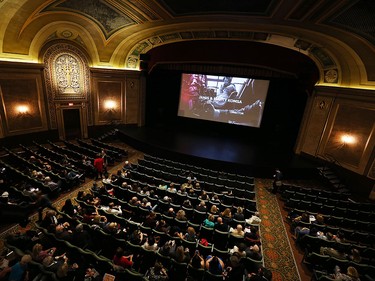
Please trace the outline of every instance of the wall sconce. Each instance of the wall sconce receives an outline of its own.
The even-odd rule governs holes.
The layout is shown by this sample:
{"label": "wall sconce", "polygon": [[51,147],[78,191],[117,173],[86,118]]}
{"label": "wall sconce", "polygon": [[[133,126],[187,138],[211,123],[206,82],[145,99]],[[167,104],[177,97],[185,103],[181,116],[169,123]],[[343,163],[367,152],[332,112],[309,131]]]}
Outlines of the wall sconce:
{"label": "wall sconce", "polygon": [[111,100],[106,100],[104,103],[104,109],[105,107],[106,111],[113,112],[116,110],[117,104],[115,101]]}
{"label": "wall sconce", "polygon": [[29,106],[25,105],[20,105],[16,107],[16,112],[18,113],[18,117],[29,117],[31,116],[30,111],[30,110]]}
{"label": "wall sconce", "polygon": [[343,146],[348,146],[356,144],[357,140],[355,136],[351,134],[347,133],[345,133],[340,136],[341,145],[340,148],[345,147]]}

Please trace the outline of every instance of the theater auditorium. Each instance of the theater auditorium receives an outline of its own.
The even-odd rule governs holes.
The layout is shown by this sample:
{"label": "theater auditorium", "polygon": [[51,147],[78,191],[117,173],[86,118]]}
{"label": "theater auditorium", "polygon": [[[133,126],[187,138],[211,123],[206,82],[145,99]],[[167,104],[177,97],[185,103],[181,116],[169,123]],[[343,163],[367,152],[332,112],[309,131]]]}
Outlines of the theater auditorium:
{"label": "theater auditorium", "polygon": [[96,0],[0,0],[0,217],[0,280],[188,280],[267,281],[322,280],[375,280],[375,16],[375,2],[368,0],[254,0],[250,1]]}

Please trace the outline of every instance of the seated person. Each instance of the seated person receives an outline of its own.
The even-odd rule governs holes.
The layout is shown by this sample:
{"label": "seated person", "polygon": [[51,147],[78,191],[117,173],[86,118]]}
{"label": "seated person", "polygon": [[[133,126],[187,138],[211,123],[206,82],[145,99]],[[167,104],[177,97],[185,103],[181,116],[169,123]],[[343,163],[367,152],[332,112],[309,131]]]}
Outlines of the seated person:
{"label": "seated person", "polygon": [[49,230],[53,230],[55,227],[59,222],[56,215],[57,213],[53,210],[47,210],[45,213],[44,217],[40,223],[40,226]]}
{"label": "seated person", "polygon": [[209,214],[208,218],[206,218],[203,222],[203,226],[210,228],[212,228],[213,229],[215,225],[214,221],[215,219],[214,215],[213,214]]}
{"label": "seated person", "polygon": [[72,217],[76,215],[77,213],[77,207],[73,205],[72,201],[69,197],[68,199],[66,199],[64,204],[61,209],[61,213],[62,212]]}
{"label": "seated person", "polygon": [[142,249],[143,248],[147,250],[157,251],[159,248],[158,243],[156,241],[154,236],[152,235],[151,235],[147,237],[146,242],[142,245]]}
{"label": "seated person", "polygon": [[54,257],[53,256],[56,250],[56,247],[48,248],[50,249],[43,250],[43,245],[39,243],[37,243],[33,246],[32,250],[32,254],[31,255],[34,261],[41,262],[43,261],[45,257],[50,256]]}
{"label": "seated person", "polygon": [[132,164],[127,160],[124,162],[123,170],[127,170],[125,171],[129,170],[132,170],[133,168]]}
{"label": "seated person", "polygon": [[172,246],[172,248],[170,252],[170,257],[176,261],[180,263],[188,263],[190,260],[190,256],[187,247],[185,250],[183,246],[177,246],[177,248],[175,243],[173,248]]}
{"label": "seated person", "polygon": [[229,228],[228,224],[223,221],[222,217],[218,217],[215,224],[214,229],[222,232],[227,232]]}
{"label": "seated person", "polygon": [[207,210],[207,209],[206,205],[204,201],[199,201],[201,202],[197,205],[199,206],[196,206],[196,210],[200,212],[206,212]]}
{"label": "seated person", "polygon": [[235,219],[239,221],[243,221],[245,220],[243,212],[243,208],[242,207],[238,207],[235,214],[233,215],[233,219]]}
{"label": "seated person", "polygon": [[56,238],[64,240],[71,241],[73,237],[73,233],[71,229],[70,228],[70,224],[67,222],[63,222],[65,223],[60,223],[56,225],[55,230],[55,234]]}
{"label": "seated person", "polygon": [[129,238],[129,242],[133,244],[140,245],[144,243],[144,236],[142,232],[143,231],[141,231],[137,229],[135,230],[131,233],[131,234]]}
{"label": "seated person", "polygon": [[224,269],[224,263],[219,257],[215,256],[208,255],[206,258],[205,266],[207,271],[208,270],[211,273],[216,275],[220,275],[223,273]]}
{"label": "seated person", "polygon": [[236,254],[236,255],[242,258],[242,257],[246,257],[246,251],[248,248],[246,244],[244,243],[239,243],[237,247],[236,245],[229,251],[232,256],[235,252]]}
{"label": "seated person", "polygon": [[196,250],[193,256],[190,261],[190,265],[194,268],[199,269],[204,269],[205,265],[205,263],[204,258],[200,255],[199,250]]}
{"label": "seated person", "polygon": [[80,222],[77,226],[76,224],[75,231],[73,232],[72,243],[75,245],[82,248],[88,247],[92,245],[92,240],[90,235],[88,231],[84,229],[83,223],[82,225]]}
{"label": "seated person", "polygon": [[147,280],[154,280],[165,281],[169,280],[169,279],[166,267],[165,269],[163,265],[163,264],[157,261],[156,261],[154,266],[150,268],[148,272],[147,273]]}
{"label": "seated person", "polygon": [[133,263],[133,254],[125,255],[124,250],[120,247],[119,246],[116,250],[116,252],[113,258],[113,263],[116,265],[123,267],[124,269],[132,267]]}
{"label": "seated person", "polygon": [[262,258],[262,254],[260,253],[260,249],[258,245],[257,244],[253,244],[255,245],[249,247],[245,250],[246,252],[246,256],[254,260],[261,260]]}
{"label": "seated person", "polygon": [[348,281],[360,281],[359,274],[356,268],[352,266],[348,266],[346,274],[341,272],[341,270],[337,265],[335,268],[335,272],[332,277],[335,279],[333,280]]}
{"label": "seated person", "polygon": [[178,236],[182,239],[192,242],[196,242],[198,238],[198,237],[194,228],[192,227],[188,227],[187,229],[187,233],[183,234],[182,233],[178,233]]}
{"label": "seated person", "polygon": [[260,268],[259,266],[258,272],[254,273],[249,273],[245,281],[255,281],[268,280],[272,280],[272,274],[271,270],[268,269],[262,266]]}
{"label": "seated person", "polygon": [[116,234],[121,231],[121,225],[116,222],[110,222],[104,225],[103,230],[107,233],[116,235],[114,234]]}
{"label": "seated person", "polygon": [[44,178],[44,185],[48,186],[52,191],[56,189],[60,188],[61,183],[59,183],[52,181],[52,179],[48,176]]}
{"label": "seated person", "polygon": [[115,203],[113,202],[109,202],[108,206],[101,205],[100,208],[101,209],[108,213],[109,213],[117,215],[122,215],[122,210],[120,205],[115,205]]}
{"label": "seated person", "polygon": [[261,220],[259,216],[259,212],[255,212],[254,215],[253,215],[248,219],[245,220],[247,224],[260,224]]}
{"label": "seated person", "polygon": [[235,237],[239,238],[243,238],[245,233],[244,234],[243,228],[241,224],[238,224],[236,228],[237,229],[233,229],[230,231],[231,235],[233,235]]}
{"label": "seated person", "polygon": [[181,221],[187,221],[186,214],[185,216],[185,211],[183,210],[179,210],[177,213],[175,218]]}
{"label": "seated person", "polygon": [[259,243],[260,242],[260,238],[257,227],[251,225],[246,231],[244,236],[245,240],[249,242],[251,244]]}

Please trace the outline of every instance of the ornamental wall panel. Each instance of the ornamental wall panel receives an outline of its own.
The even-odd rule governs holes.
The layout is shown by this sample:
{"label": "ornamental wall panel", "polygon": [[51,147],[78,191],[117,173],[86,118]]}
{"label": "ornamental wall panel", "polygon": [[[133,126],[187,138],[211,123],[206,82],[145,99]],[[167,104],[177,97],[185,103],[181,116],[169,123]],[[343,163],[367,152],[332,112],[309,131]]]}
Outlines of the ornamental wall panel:
{"label": "ornamental wall panel", "polygon": [[[35,73],[24,73],[19,69],[8,69],[0,73],[0,91],[1,105],[2,109],[0,113],[2,124],[2,133],[7,136],[43,131],[47,130],[47,122],[45,113],[43,92],[41,76],[39,69],[35,70]],[[25,72],[31,72],[26,69]]]}

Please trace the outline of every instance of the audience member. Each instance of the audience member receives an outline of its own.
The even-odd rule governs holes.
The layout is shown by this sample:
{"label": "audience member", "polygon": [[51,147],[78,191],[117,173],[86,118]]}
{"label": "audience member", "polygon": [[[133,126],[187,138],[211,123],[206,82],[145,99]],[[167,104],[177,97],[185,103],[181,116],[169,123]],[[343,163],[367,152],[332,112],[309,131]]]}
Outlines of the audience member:
{"label": "audience member", "polygon": [[351,266],[348,266],[347,271],[346,273],[342,273],[340,267],[338,266],[336,266],[334,270],[335,271],[333,275],[331,276],[335,279],[333,280],[348,281],[360,281],[359,275],[358,272],[355,267]]}
{"label": "audience member", "polygon": [[206,258],[205,267],[209,272],[216,275],[220,275],[223,273],[224,269],[225,266],[223,261],[219,257],[215,256],[208,255]]}
{"label": "audience member", "polygon": [[124,250],[120,247],[119,246],[116,250],[116,252],[113,258],[113,262],[115,265],[123,267],[124,269],[132,267],[133,263],[133,254],[125,255]]}
{"label": "audience member", "polygon": [[223,221],[222,217],[218,217],[215,224],[214,229],[222,232],[227,232],[229,228],[228,224]]}
{"label": "audience member", "polygon": [[28,269],[28,265],[31,261],[32,259],[31,255],[26,254],[22,256],[21,260],[14,264],[13,266],[4,268],[2,272],[1,272],[5,277],[5,274],[9,274],[8,279],[6,280],[13,281],[17,281],[28,280],[28,273],[29,275]]}
{"label": "audience member", "polygon": [[36,243],[33,247],[31,257],[32,255],[32,259],[38,262],[42,262],[43,261],[45,257],[50,256],[54,257],[53,256],[56,251],[56,247],[52,247],[48,249],[44,250],[43,249],[43,245],[39,243]]}
{"label": "audience member", "polygon": [[193,256],[190,261],[190,265],[194,268],[199,269],[204,268],[205,264],[204,258],[200,255],[199,250],[196,250]]}
{"label": "audience member", "polygon": [[196,210],[200,212],[205,212],[207,211],[207,207],[206,206],[205,201],[200,201],[200,203],[196,206]]}
{"label": "audience member", "polygon": [[215,224],[214,222],[215,218],[213,214],[209,214],[208,217],[209,218],[206,218],[203,222],[203,226],[210,228],[214,228]]}
{"label": "audience member", "polygon": [[247,224],[260,224],[261,220],[259,216],[259,212],[255,212],[254,215],[253,215],[248,219],[245,220]]}
{"label": "audience member", "polygon": [[165,281],[169,280],[167,269],[163,266],[163,264],[158,261],[156,261],[153,267],[151,267],[148,271],[146,276],[147,280],[154,281]]}
{"label": "audience member", "polygon": [[230,232],[232,236],[233,235],[235,237],[239,238],[243,238],[245,233],[244,234],[243,228],[241,224],[238,224],[236,228],[231,230]]}
{"label": "audience member", "polygon": [[104,160],[101,156],[100,154],[97,154],[95,159],[94,160],[94,164],[93,164],[96,170],[96,173],[95,180],[101,179],[103,178],[104,164]]}
{"label": "audience member", "polygon": [[257,272],[248,273],[248,275],[246,279],[246,281],[272,281],[272,272],[268,269],[262,266],[260,266]]}

